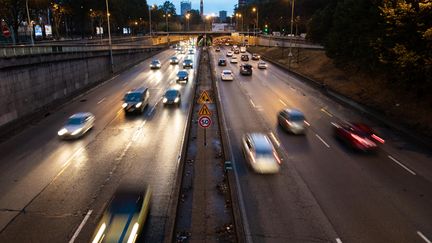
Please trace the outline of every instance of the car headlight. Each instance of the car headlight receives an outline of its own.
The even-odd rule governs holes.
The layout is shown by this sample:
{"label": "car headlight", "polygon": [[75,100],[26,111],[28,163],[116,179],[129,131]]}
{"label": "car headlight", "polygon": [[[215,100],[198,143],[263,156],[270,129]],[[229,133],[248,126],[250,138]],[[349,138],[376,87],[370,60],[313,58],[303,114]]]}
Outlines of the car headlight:
{"label": "car headlight", "polygon": [[67,133],[67,129],[63,128],[62,129],[58,131],[58,135],[61,136]]}
{"label": "car headlight", "polygon": [[163,98],[163,103],[166,103],[167,102],[167,98]]}
{"label": "car headlight", "polygon": [[176,97],[174,101],[174,103],[178,103],[180,99],[178,98],[180,97]]}
{"label": "car headlight", "polygon": [[136,241],[134,240],[136,240],[139,227],[139,224],[137,223],[135,223],[133,227],[129,237],[127,243],[132,243]]}
{"label": "car headlight", "polygon": [[82,128],[79,128],[75,130],[72,134],[72,135],[76,135],[82,131]]}
{"label": "car headlight", "polygon": [[138,108],[142,105],[142,102],[140,102],[136,104],[135,107]]}
{"label": "car headlight", "polygon": [[127,103],[123,103],[122,106],[122,108],[126,108],[128,104]]}

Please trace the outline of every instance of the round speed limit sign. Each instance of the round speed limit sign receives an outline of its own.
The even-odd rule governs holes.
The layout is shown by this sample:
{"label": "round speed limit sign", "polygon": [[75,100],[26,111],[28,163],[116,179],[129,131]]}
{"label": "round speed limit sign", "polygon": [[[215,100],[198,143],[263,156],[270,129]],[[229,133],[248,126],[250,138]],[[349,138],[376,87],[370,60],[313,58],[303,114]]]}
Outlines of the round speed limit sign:
{"label": "round speed limit sign", "polygon": [[200,116],[198,121],[199,125],[203,128],[207,128],[211,126],[212,121],[210,117],[208,116]]}

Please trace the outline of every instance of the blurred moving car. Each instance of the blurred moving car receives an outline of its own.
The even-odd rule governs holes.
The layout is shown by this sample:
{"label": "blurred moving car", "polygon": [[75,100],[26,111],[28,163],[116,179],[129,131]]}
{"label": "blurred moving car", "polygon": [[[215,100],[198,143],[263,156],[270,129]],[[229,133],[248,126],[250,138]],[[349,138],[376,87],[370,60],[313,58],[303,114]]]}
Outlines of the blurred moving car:
{"label": "blurred moving car", "polygon": [[226,60],[222,58],[221,57],[218,61],[218,66],[226,66]]}
{"label": "blurred moving car", "polygon": [[114,194],[106,208],[93,235],[92,240],[93,243],[111,242],[118,242],[131,243],[136,242],[141,233],[147,218],[149,212],[151,196],[152,192],[149,186],[142,188],[119,188]]}
{"label": "blurred moving car", "polygon": [[258,65],[258,69],[267,69],[267,63],[263,61],[259,61],[261,62],[258,62],[257,67]]}
{"label": "blurred moving car", "polygon": [[248,64],[242,64],[240,67],[240,74],[245,75],[252,75],[253,70],[252,65]]}
{"label": "blurred moving car", "polygon": [[161,62],[159,60],[155,59],[156,60],[152,60],[150,66],[151,69],[160,69],[161,67]]}
{"label": "blurred moving car", "polygon": [[334,127],[335,137],[340,140],[356,150],[365,151],[372,151],[377,149],[379,144],[384,144],[385,140],[378,136],[373,130],[373,129],[366,125],[361,123],[351,123],[346,122],[342,123],[332,123]]}
{"label": "blurred moving car", "polygon": [[228,51],[226,54],[227,57],[232,57],[233,56],[233,52],[232,51]]}
{"label": "blurred moving car", "polygon": [[179,59],[175,56],[174,56],[170,58],[170,64],[178,64],[179,63]]}
{"label": "blurred moving car", "polygon": [[163,104],[166,105],[172,104],[179,105],[181,101],[181,96],[180,91],[176,89],[170,88],[165,93],[162,100]]}
{"label": "blurred moving car", "polygon": [[265,173],[276,173],[280,171],[280,166],[281,162],[277,153],[271,141],[268,136],[262,133],[252,133],[248,134],[245,134],[242,139],[242,150],[245,158],[255,172],[264,174]]}
{"label": "blurred moving car", "polygon": [[194,54],[194,49],[189,49],[188,53],[190,54]]}
{"label": "blurred moving car", "polygon": [[305,128],[305,118],[304,114],[300,111],[296,109],[285,109],[281,111],[280,111],[277,117],[279,125],[287,131],[291,132],[294,134],[304,134],[306,129]]}
{"label": "blurred moving car", "polygon": [[247,55],[241,55],[241,60],[244,61],[249,61],[249,56]]}
{"label": "blurred moving car", "polygon": [[149,96],[149,92],[148,88],[142,87],[130,91],[126,93],[123,100],[124,102],[122,106],[125,112],[127,113],[132,112],[136,112],[143,113],[143,112],[145,108],[148,104]]}
{"label": "blurred moving car", "polygon": [[190,59],[185,59],[183,62],[183,68],[193,68],[193,61]]}
{"label": "blurred moving car", "polygon": [[236,64],[237,63],[238,63],[237,57],[235,56],[233,56],[230,61],[230,63]]}
{"label": "blurred moving car", "polygon": [[188,71],[184,70],[179,70],[177,74],[177,82],[187,82],[188,80],[189,75]]}
{"label": "blurred moving car", "polygon": [[220,52],[220,50],[221,50],[219,46],[215,48],[215,52]]}
{"label": "blurred moving car", "polygon": [[252,60],[259,60],[260,59],[260,55],[259,55],[255,53],[253,54],[252,55]]}
{"label": "blurred moving car", "polygon": [[234,80],[234,76],[232,71],[230,70],[223,70],[221,73],[221,80],[224,81],[232,81]]}
{"label": "blurred moving car", "polygon": [[59,137],[63,139],[72,138],[78,138],[82,136],[94,126],[95,118],[95,117],[92,113],[88,112],[82,112],[80,113],[76,113],[69,117],[66,123],[57,133]]}
{"label": "blurred moving car", "polygon": [[235,48],[234,50],[234,54],[239,54],[240,52],[238,48]]}
{"label": "blurred moving car", "polygon": [[247,52],[246,51],[246,46],[241,46],[240,48],[240,52],[243,53]]}

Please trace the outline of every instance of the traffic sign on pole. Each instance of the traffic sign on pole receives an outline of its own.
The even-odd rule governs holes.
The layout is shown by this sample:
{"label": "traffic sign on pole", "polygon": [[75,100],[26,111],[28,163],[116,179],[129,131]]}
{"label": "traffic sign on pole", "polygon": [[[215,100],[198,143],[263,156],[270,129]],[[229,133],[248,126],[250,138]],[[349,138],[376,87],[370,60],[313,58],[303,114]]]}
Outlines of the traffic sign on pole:
{"label": "traffic sign on pole", "polygon": [[211,116],[211,112],[206,104],[203,104],[199,111],[199,116]]}
{"label": "traffic sign on pole", "polygon": [[208,116],[200,116],[198,122],[200,126],[200,127],[205,128],[207,128],[211,126],[212,122],[211,118]]}
{"label": "traffic sign on pole", "polygon": [[212,98],[211,100],[210,96],[207,91],[203,90],[205,91],[202,91],[200,96],[198,100],[198,103],[202,104],[207,103],[213,103]]}

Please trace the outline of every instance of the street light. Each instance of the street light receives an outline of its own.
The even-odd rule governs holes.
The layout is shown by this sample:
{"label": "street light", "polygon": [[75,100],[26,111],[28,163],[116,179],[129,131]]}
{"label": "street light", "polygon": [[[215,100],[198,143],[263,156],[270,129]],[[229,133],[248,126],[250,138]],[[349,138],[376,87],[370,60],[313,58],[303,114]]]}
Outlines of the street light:
{"label": "street light", "polygon": [[190,13],[187,13],[185,17],[186,17],[187,25],[187,31],[189,31],[189,25]]}
{"label": "street light", "polygon": [[169,32],[168,18],[171,17],[171,14],[167,13],[169,14],[165,14],[162,16],[166,18],[166,32]]}
{"label": "street light", "polygon": [[114,70],[113,67],[113,62],[112,45],[111,39],[110,26],[110,14],[109,9],[108,0],[106,0],[106,4],[107,20],[108,27],[109,43],[110,60],[111,70],[112,74]]}
{"label": "street light", "polygon": [[236,13],[236,17],[239,18],[241,18],[241,22],[242,20],[241,25],[241,32],[243,32],[243,21],[242,14],[240,13]]}
{"label": "street light", "polygon": [[31,44],[34,45],[33,30],[33,25],[30,19],[28,4],[28,0],[26,0],[26,9],[27,13],[28,25],[30,27],[31,39]]}
{"label": "street light", "polygon": [[252,12],[256,12],[256,28],[255,27],[255,23],[254,26],[254,33],[256,37],[256,29],[257,27],[259,30],[259,16],[258,9],[255,7],[253,7]]}
{"label": "street light", "polygon": [[289,62],[288,69],[290,69],[291,60],[292,54],[292,42],[293,28],[293,24],[294,20],[293,22],[294,14],[294,6],[295,0],[292,0],[292,5],[291,16],[290,37],[290,47],[288,57],[289,55]]}
{"label": "street light", "polygon": [[155,5],[151,5],[150,7],[149,5],[149,32],[150,36],[152,36],[152,32],[151,19],[151,12],[153,9],[154,7],[155,9]]}

